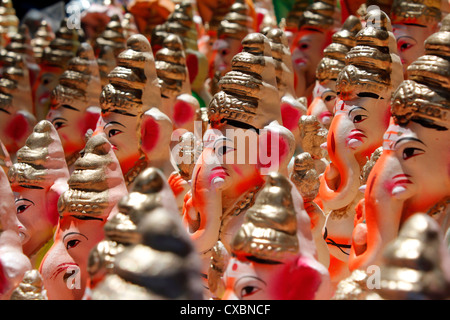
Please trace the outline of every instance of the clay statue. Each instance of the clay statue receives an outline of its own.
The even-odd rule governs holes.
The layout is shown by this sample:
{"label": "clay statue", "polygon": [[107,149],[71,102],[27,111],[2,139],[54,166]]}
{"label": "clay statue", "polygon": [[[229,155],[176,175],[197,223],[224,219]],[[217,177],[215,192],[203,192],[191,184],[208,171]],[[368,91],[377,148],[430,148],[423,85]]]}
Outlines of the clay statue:
{"label": "clay statue", "polygon": [[12,160],[15,160],[15,155],[18,149],[24,145],[27,138],[31,133],[36,122],[36,118],[33,114],[30,107],[31,97],[30,83],[28,70],[25,66],[25,61],[22,55],[12,52],[7,52],[4,67],[3,76],[0,80],[0,111],[2,111],[0,117],[0,125],[1,139]]}
{"label": "clay statue", "polygon": [[74,170],[68,181],[69,189],[62,194],[58,201],[59,223],[55,235],[55,241],[45,256],[40,266],[39,271],[42,276],[49,300],[61,299],[68,300],[81,300],[85,294],[86,289],[90,287],[89,281],[88,264],[89,253],[98,243],[104,239],[104,233],[103,229],[106,222],[118,213],[117,202],[128,193],[121,169],[112,147],[106,138],[104,134],[97,134],[89,139],[80,157],[75,161]]}
{"label": "clay statue", "polygon": [[329,274],[325,267],[318,262],[315,257],[315,247],[309,226],[309,219],[298,200],[299,195],[285,176],[273,172],[268,175],[263,189],[258,193],[254,204],[245,214],[244,221],[233,237],[231,243],[231,251],[232,255],[223,277],[225,284],[225,290],[222,299],[254,299],[263,300],[270,299],[299,300],[329,299],[331,295]]}
{"label": "clay statue", "polygon": [[[361,31],[357,33],[355,46],[346,55],[346,65],[338,75],[336,87],[340,99],[335,106],[334,118],[331,123],[327,137],[327,149],[330,162],[320,179],[319,197],[322,203],[327,219],[324,235],[329,245],[330,254],[335,258],[337,263],[343,262],[342,269],[335,268],[336,274],[332,273],[332,279],[340,279],[348,274],[347,260],[350,250],[355,212],[355,207],[364,194],[359,191],[360,183],[359,177],[363,167],[373,152],[382,144],[384,132],[388,126],[390,111],[390,98],[392,93],[398,85],[398,79],[402,77],[400,58],[396,54],[395,40],[392,33],[389,18],[384,12],[372,7],[366,16],[367,24]],[[342,274],[338,275],[337,270],[342,270]]]}
{"label": "clay statue", "polygon": [[2,279],[0,282],[0,300],[8,300],[15,289],[20,283],[24,275],[27,271],[32,269],[32,265],[28,257],[23,254],[22,245],[22,240],[19,234],[19,228],[20,223],[16,215],[16,211],[14,201],[14,196],[9,183],[5,172],[0,169],[0,193],[2,201],[0,207],[0,271],[2,275]]}
{"label": "clay statue", "polygon": [[45,118],[49,110],[50,99],[51,93],[58,83],[59,76],[63,73],[67,66],[68,61],[75,56],[80,44],[79,38],[79,34],[76,29],[68,29],[68,19],[66,18],[60,22],[60,27],[55,33],[55,37],[45,49],[40,61],[40,72],[32,88],[33,98],[33,103],[35,110],[37,120],[41,120]]}
{"label": "clay statue", "polygon": [[200,270],[200,263],[199,258],[189,237],[183,228],[174,198],[163,174],[155,168],[148,168],[138,176],[134,189],[120,201],[119,206],[120,212],[105,225],[105,232],[108,238],[97,246],[92,252],[90,269],[97,274],[103,272],[103,276],[92,292],[92,300],[163,300],[168,299],[195,300],[202,299],[202,289],[198,280],[198,274]]}
{"label": "clay statue", "polygon": [[323,51],[331,42],[331,38],[334,31],[334,16],[336,0],[315,0],[304,12],[297,32],[294,36],[291,47],[293,66],[295,74],[295,91],[297,97],[306,97],[308,100],[308,104],[311,103],[311,97],[316,81],[316,70],[319,63],[323,56]]}
{"label": "clay statue", "polygon": [[43,53],[46,47],[48,47],[51,41],[54,39],[55,35],[50,25],[46,20],[42,20],[39,27],[35,33],[33,38],[31,39],[31,43],[34,54],[34,58],[35,58],[37,63],[40,64]]}
{"label": "clay statue", "polygon": [[340,30],[333,34],[332,39],[332,43],[324,49],[324,56],[317,66],[316,75],[316,83],[312,95],[313,99],[312,103],[308,106],[308,110],[307,114],[316,116],[322,125],[328,130],[333,117],[334,107],[337,100],[336,83],[339,73],[346,66],[345,58],[346,54],[355,44],[355,37],[362,27],[360,20],[355,16],[351,15],[347,19]]}
{"label": "clay statue", "polygon": [[405,79],[407,72],[407,67],[418,58],[425,54],[424,42],[430,35],[438,31],[442,15],[441,10],[441,0],[426,1],[398,0],[394,0],[390,14],[394,34],[396,38],[397,42],[398,53],[402,61],[404,74]]}
{"label": "clay statue", "polygon": [[448,175],[443,174],[448,166],[449,154],[449,124],[447,115],[449,111],[448,79],[449,61],[450,15],[443,20],[441,30],[428,38],[425,43],[426,54],[419,58],[408,67],[406,80],[402,82],[393,95],[391,105],[391,119],[389,127],[384,134],[383,151],[368,177],[367,186],[364,197],[363,210],[356,220],[353,235],[355,243],[352,247],[349,263],[350,269],[363,268],[379,261],[384,248],[389,242],[397,237],[399,230],[406,219],[418,212],[428,213],[439,221],[445,234],[449,226],[447,211],[450,181]]}
{"label": "clay statue", "polygon": [[[253,203],[255,195],[264,182],[261,175],[277,169],[287,175],[287,165],[293,154],[295,147],[294,135],[286,128],[280,125],[281,119],[280,103],[275,76],[275,69],[268,38],[259,33],[251,33],[242,40],[243,51],[235,56],[232,61],[232,70],[223,77],[219,83],[221,91],[217,92],[208,108],[208,114],[210,125],[203,137],[203,150],[193,170],[191,190],[186,194],[183,213],[185,224],[203,261],[202,271],[206,276],[212,249],[219,239],[229,252],[231,238],[243,220],[244,213]],[[254,74],[258,74],[262,77],[257,79]]]}
{"label": "clay statue", "polygon": [[64,150],[66,161],[70,171],[72,171],[72,165],[79,156],[80,151],[84,148],[86,141],[85,135],[89,129],[94,130],[100,114],[99,100],[101,89],[99,70],[92,47],[88,43],[84,42],[80,46],[75,57],[70,60],[66,69],[60,77],[57,85],[53,90],[51,96],[50,109],[47,115],[47,120],[51,121],[58,133]]}
{"label": "clay statue", "polygon": [[[117,58],[117,66],[109,74],[109,84],[103,87],[100,99],[100,104],[102,109],[101,118],[93,135],[103,131],[112,145],[119,162],[129,189],[139,173],[148,166],[151,159],[147,158],[146,154],[150,155],[155,148],[164,148],[158,141],[167,141],[167,117],[161,116],[161,92],[156,72],[155,63],[149,41],[140,33],[127,38],[127,49],[121,52]],[[161,164],[161,157],[157,160]],[[164,147],[169,148],[169,143]]]}
{"label": "clay statue", "polygon": [[18,218],[20,222],[19,231],[22,241],[23,251],[32,261],[34,268],[38,268],[43,257],[52,244],[54,234],[58,221],[57,202],[59,197],[67,188],[67,181],[69,177],[69,172],[65,161],[64,152],[60,139],[56,130],[48,120],[42,120],[34,127],[33,132],[27,139],[25,144],[17,153],[17,162],[13,164],[9,170],[8,175],[12,190],[15,194],[15,202]]}

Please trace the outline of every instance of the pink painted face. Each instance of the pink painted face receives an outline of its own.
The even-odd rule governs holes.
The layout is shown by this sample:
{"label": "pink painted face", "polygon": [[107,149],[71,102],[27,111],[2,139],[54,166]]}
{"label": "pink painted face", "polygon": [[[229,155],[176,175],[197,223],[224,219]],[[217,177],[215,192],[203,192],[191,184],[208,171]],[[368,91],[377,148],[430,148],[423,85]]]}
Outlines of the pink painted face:
{"label": "pink painted face", "polygon": [[365,162],[367,156],[370,156],[374,150],[382,144],[383,132],[387,129],[390,112],[385,100],[366,97],[356,99],[352,101],[347,101],[339,100],[336,104],[334,113],[335,117],[333,121],[340,121],[346,125],[340,126],[341,132],[333,133],[337,136],[346,135],[345,142],[347,147],[353,150],[360,159],[359,160]]}
{"label": "pink painted face", "polygon": [[419,124],[411,121],[406,127],[401,127],[392,123],[389,127],[384,136],[383,151],[387,156],[397,159],[399,165],[396,170],[390,170],[391,178],[387,183],[385,187],[389,190],[393,197],[406,200],[405,205],[404,212],[410,213],[421,212],[426,212],[433,204],[450,195],[450,179],[448,173],[448,169],[450,166],[450,150],[449,146],[450,136],[450,131],[441,131],[431,128],[426,128]]}
{"label": "pink painted face", "polygon": [[317,81],[315,87],[313,91],[313,100],[308,109],[308,115],[312,115],[316,116],[320,123],[321,123],[327,128],[329,127],[334,116],[334,108],[337,100],[336,87],[336,81],[328,80],[324,83],[320,83]]}
{"label": "pink painted face", "polygon": [[406,78],[406,70],[409,65],[416,60],[421,56],[425,54],[425,50],[424,43],[427,38],[434,32],[432,28],[423,26],[415,25],[409,25],[397,24],[393,26],[393,32],[395,37],[397,41],[397,45],[398,53],[401,59],[403,66],[403,71]]}
{"label": "pink painted face", "polygon": [[108,140],[112,145],[117,158],[124,174],[132,168],[140,156],[140,145],[138,135],[138,117],[125,115],[113,112],[110,112],[106,114],[102,114],[102,118],[99,122],[97,126],[101,126]]}
{"label": "pink painted face", "polygon": [[213,46],[213,49],[215,53],[214,58],[214,67],[215,71],[220,71],[223,75],[231,70],[231,61],[234,56],[242,50],[241,42],[239,40],[231,38],[227,38],[225,39],[220,39],[216,40]]}
{"label": "pink painted face", "polygon": [[66,156],[72,155],[73,153],[78,152],[85,146],[85,135],[87,130],[90,129],[94,130],[99,116],[99,113],[92,111],[81,112],[79,109],[73,106],[65,105],[61,105],[58,109],[50,109],[47,115],[47,119],[51,122],[56,129],[60,138]]}
{"label": "pink painted face", "polygon": [[28,256],[31,256],[39,250],[45,243],[51,239],[58,220],[58,214],[56,211],[56,205],[53,209],[47,205],[51,199],[47,199],[47,190],[43,189],[31,189],[17,186],[13,188],[17,213],[17,217],[20,223],[19,227],[19,231],[22,241],[23,252]]}
{"label": "pink painted face", "polygon": [[221,184],[224,195],[229,195],[233,198],[240,195],[251,187],[255,179],[259,179],[257,148],[258,144],[258,135],[254,130],[238,129],[229,125],[225,125],[219,129],[210,129],[205,132],[204,139],[204,147],[201,159],[203,162],[202,170],[208,170],[210,185],[217,183]]}
{"label": "pink painted face", "polygon": [[87,270],[87,264],[90,251],[104,238],[103,226],[106,222],[102,219],[81,219],[74,216],[65,216],[60,220],[60,224],[56,234],[55,242],[48,252],[43,261],[40,268],[40,272],[44,280],[44,286],[46,289],[49,300],[79,300],[83,297],[89,277]]}
{"label": "pink painted face", "polygon": [[293,44],[292,55],[293,68],[297,79],[295,84],[297,97],[306,96],[301,92],[299,92],[299,88],[296,86],[300,83],[304,83],[306,88],[314,85],[316,77],[316,70],[319,63],[323,57],[323,50],[328,43],[327,35],[322,32],[306,30],[307,31],[300,31]]}

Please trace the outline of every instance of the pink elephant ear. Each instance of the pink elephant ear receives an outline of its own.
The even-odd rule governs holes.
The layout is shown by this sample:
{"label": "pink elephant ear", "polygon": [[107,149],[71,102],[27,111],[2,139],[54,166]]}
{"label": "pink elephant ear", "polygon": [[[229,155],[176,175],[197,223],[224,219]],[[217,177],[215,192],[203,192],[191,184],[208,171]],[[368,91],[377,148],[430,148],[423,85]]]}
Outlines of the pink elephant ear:
{"label": "pink elephant ear", "polygon": [[191,53],[192,54],[188,54],[186,58],[186,63],[188,70],[189,76],[189,80],[191,84],[193,83],[197,76],[199,71],[199,65],[198,58],[195,54]]}
{"label": "pink elephant ear", "polygon": [[89,107],[91,108],[87,108],[85,112],[83,126],[84,124],[83,132],[87,132],[90,128],[94,131],[96,130],[97,124],[100,117],[101,110],[99,108],[95,107]]}
{"label": "pink elephant ear", "polygon": [[320,273],[309,264],[307,259],[301,256],[288,262],[282,267],[280,271],[275,274],[271,282],[274,284],[271,291],[271,296],[276,300],[314,300],[317,292],[322,282]]}
{"label": "pink elephant ear", "polygon": [[5,129],[5,134],[11,139],[17,143],[20,147],[24,144],[27,137],[28,137],[36,123],[35,117],[26,111],[19,111],[13,116],[8,124]]}
{"label": "pink elephant ear", "polygon": [[279,125],[277,121],[272,122],[272,123],[260,130],[259,138],[258,159],[258,164],[262,175],[263,174],[267,174],[272,171],[276,171],[283,172],[287,170],[287,166],[295,150],[295,138],[290,130],[283,126]]}
{"label": "pink elephant ear", "polygon": [[158,141],[160,130],[159,125],[156,119],[150,115],[144,114],[142,118],[141,125],[141,149],[145,152],[143,153],[148,153],[152,151],[156,146]]}
{"label": "pink elephant ear", "polygon": [[174,107],[173,116],[173,120],[175,127],[182,127],[189,123],[194,121],[196,114],[196,110],[200,108],[198,101],[190,94],[183,94],[178,96],[175,102]]}

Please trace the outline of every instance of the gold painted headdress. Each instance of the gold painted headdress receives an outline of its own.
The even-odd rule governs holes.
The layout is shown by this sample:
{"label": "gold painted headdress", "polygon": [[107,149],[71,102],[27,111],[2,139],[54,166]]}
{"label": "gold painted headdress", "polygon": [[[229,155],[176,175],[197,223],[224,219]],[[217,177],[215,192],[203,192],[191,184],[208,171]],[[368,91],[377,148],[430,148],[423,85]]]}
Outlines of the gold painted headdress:
{"label": "gold painted headdress", "polygon": [[28,111],[30,116],[32,116],[32,100],[30,82],[28,69],[26,65],[25,57],[21,54],[10,51],[6,51],[4,57],[4,66],[3,76],[0,80],[0,107],[6,110],[12,114],[17,110],[24,110]]}
{"label": "gold painted headdress", "polygon": [[429,37],[425,42],[425,55],[420,57],[407,68],[407,80],[403,81],[397,89],[392,99],[391,110],[395,122],[401,125],[405,125],[411,120],[433,125],[449,128],[450,124],[450,25],[450,16],[447,16],[442,22],[442,26],[440,30]]}
{"label": "gold painted headdress", "polygon": [[254,204],[245,214],[244,221],[240,228],[233,238],[231,245],[232,251],[238,257],[254,258],[264,261],[282,262],[299,254],[299,241],[297,235],[297,220],[292,198],[291,193],[292,186],[286,177],[278,173],[272,172],[266,178],[266,183],[264,187],[258,194]]}
{"label": "gold painted headdress", "polygon": [[93,136],[88,140],[85,147],[80,153],[80,157],[74,162],[74,169],[68,181],[69,189],[60,196],[58,203],[58,211],[61,217],[68,215],[77,216],[82,216],[106,219],[109,215],[114,207],[118,202],[127,192],[126,186],[120,166],[111,145],[106,138],[105,134],[101,133]]}
{"label": "gold painted headdress", "polygon": [[132,35],[137,34],[139,33],[138,29],[136,25],[134,16],[129,12],[128,12],[124,14],[124,15],[121,23],[123,28],[125,39],[127,39]]}
{"label": "gold painted headdress", "polygon": [[155,64],[159,81],[161,88],[161,94],[168,98],[173,98],[181,94],[184,81],[189,81],[187,73],[186,60],[183,44],[179,36],[175,34],[168,34],[162,43],[163,48],[158,51],[155,56]]}
{"label": "gold painted headdress", "polygon": [[440,22],[442,14],[441,11],[441,0],[394,0],[392,5],[390,18],[391,17],[392,24],[410,24],[424,26],[429,26],[434,25]]}
{"label": "gold painted headdress", "polygon": [[290,31],[294,31],[294,32],[298,30],[303,14],[307,9],[309,5],[309,1],[307,0],[296,0],[294,3],[285,20],[285,29]]}
{"label": "gold painted headdress", "polygon": [[337,80],[339,73],[346,66],[345,59],[346,55],[351,48],[356,45],[356,34],[362,29],[362,25],[359,19],[355,16],[351,15],[347,19],[340,30],[333,34],[332,39],[332,43],[324,49],[324,55],[317,68],[316,73],[316,77],[319,82],[323,82],[327,80]]}
{"label": "gold painted headdress", "polygon": [[44,49],[44,54],[43,52],[41,63],[47,65],[57,67],[64,69],[70,59],[74,57],[80,44],[79,38],[79,34],[75,28],[73,29],[68,28],[68,18],[66,18],[61,21],[60,27],[55,33],[55,37],[50,43],[48,47]]}
{"label": "gold painted headdress", "polygon": [[99,98],[101,90],[99,70],[92,47],[87,42],[83,42],[80,46],[75,57],[70,60],[66,69],[59,79],[59,83],[52,92],[51,99],[52,103],[50,107],[57,108],[64,104],[77,108],[80,112],[84,112],[89,106],[99,106]]}
{"label": "gold painted headdress", "polygon": [[48,47],[50,43],[55,37],[50,25],[46,20],[42,20],[40,25],[37,30],[34,37],[31,41],[31,43],[36,61],[38,63],[40,63],[44,51],[46,47]]}
{"label": "gold painted headdress", "polygon": [[168,34],[175,34],[179,36],[183,43],[184,48],[187,50],[198,50],[197,40],[198,36],[194,20],[193,19],[193,10],[191,1],[187,0],[183,0],[178,3],[176,3],[174,11],[169,15],[166,22],[154,28],[152,34],[151,41],[152,47],[161,46]]}
{"label": "gold painted headdress", "polygon": [[381,268],[380,281],[380,289],[376,292],[384,299],[398,300],[413,299],[439,299],[437,300],[450,298],[450,280],[444,275],[442,262],[442,254],[449,254],[442,249],[443,242],[439,226],[432,218],[424,214],[419,213],[410,217],[405,223],[401,229],[398,237],[385,248],[384,253],[384,263]]}
{"label": "gold painted headdress", "polygon": [[2,0],[0,3],[0,33],[8,38],[16,33],[17,33],[18,27],[20,22],[18,17],[16,16],[16,12],[14,8],[11,0]]}
{"label": "gold painted headdress", "polygon": [[69,177],[69,172],[65,160],[64,151],[58,134],[56,130],[50,122],[46,120],[41,120],[34,128],[32,134],[28,137],[24,146],[17,151],[17,162],[9,170],[8,175],[11,185],[18,185],[29,188],[49,188],[59,179],[67,180]]}
{"label": "gold painted headdress", "polygon": [[154,107],[159,107],[160,103],[161,95],[157,77],[154,59],[149,41],[142,34],[136,34],[127,39],[127,49],[121,52],[117,58],[117,66],[112,70],[108,76],[110,83],[104,86],[100,97],[100,101],[102,112],[115,112],[135,116],[144,112]]}
{"label": "gold painted headdress", "polygon": [[374,9],[369,11],[366,17],[367,25],[362,30],[357,33],[355,46],[346,54],[346,65],[339,75],[337,80],[336,89],[341,94],[341,98],[347,100],[355,98],[362,92],[374,94],[386,98],[390,97],[389,93],[392,88],[391,74],[392,70],[392,60],[389,48],[390,42],[389,42],[391,26],[389,18],[384,12],[378,9]]}
{"label": "gold painted headdress", "polygon": [[164,179],[161,173],[155,168],[147,168],[137,177],[134,185],[132,191],[121,199],[118,204],[119,212],[106,222],[104,227],[105,239],[102,241],[91,251],[89,259],[89,272],[92,277],[104,277],[106,273],[113,273],[114,261],[116,255],[124,250],[126,246],[142,242],[142,235],[137,231],[137,227],[142,219],[148,212],[161,205],[161,193],[164,183]]}
{"label": "gold painted headdress", "polygon": [[336,4],[336,0],[315,0],[312,4],[307,7],[300,19],[299,24],[299,29],[309,29],[318,30],[322,31],[331,30],[334,24],[334,16]]}
{"label": "gold painted headdress", "polygon": [[126,47],[126,38],[124,33],[124,29],[121,23],[120,17],[117,15],[113,15],[110,20],[106,26],[105,30],[102,32],[100,36],[96,38],[95,42],[95,46],[97,49],[106,46],[113,48],[114,56],[117,57]]}
{"label": "gold painted headdress", "polygon": [[249,14],[249,8],[244,0],[236,0],[232,5],[229,10],[229,12],[225,15],[218,28],[218,38],[227,37],[236,39],[240,41],[246,36],[250,33],[254,31],[251,27],[253,22],[251,17]]}
{"label": "gold painted headdress", "polygon": [[232,70],[223,76],[219,83],[219,92],[215,94],[208,108],[208,116],[211,122],[220,122],[223,120],[229,120],[241,122],[260,129],[276,119],[281,124],[281,116],[279,94],[277,88],[274,63],[271,52],[271,48],[267,37],[259,33],[251,33],[242,40],[243,50],[232,58]]}
{"label": "gold painted headdress", "polygon": [[28,27],[24,23],[18,27],[18,32],[12,35],[11,35],[9,44],[4,48],[8,51],[14,52],[22,55],[26,57],[26,61],[34,61],[34,54],[31,43],[31,39]]}
{"label": "gold painted headdress", "polygon": [[138,240],[125,248],[115,256],[113,272],[109,274],[94,288],[92,295],[93,300],[116,299],[128,300],[183,299],[202,299],[201,288],[198,283],[199,265],[198,256],[189,237],[182,227],[178,212],[170,209],[162,203],[164,195],[159,193],[164,179],[160,171],[153,168],[148,168],[137,179],[136,189],[121,201],[121,209],[126,208],[129,218],[137,227],[134,239]]}

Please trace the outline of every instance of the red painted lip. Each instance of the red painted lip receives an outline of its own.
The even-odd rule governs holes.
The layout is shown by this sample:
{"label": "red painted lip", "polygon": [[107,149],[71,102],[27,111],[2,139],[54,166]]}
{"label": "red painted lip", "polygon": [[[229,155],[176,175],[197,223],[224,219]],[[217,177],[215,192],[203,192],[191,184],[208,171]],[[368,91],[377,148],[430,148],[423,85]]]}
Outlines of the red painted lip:
{"label": "red painted lip", "polygon": [[41,103],[45,103],[44,102],[43,100],[45,99],[49,99],[51,93],[50,92],[46,92],[44,93],[40,96],[38,101]]}
{"label": "red painted lip", "polygon": [[299,64],[306,64],[307,62],[305,59],[299,58],[295,60],[294,59],[294,63],[298,65]]}
{"label": "red painted lip", "polygon": [[392,180],[394,180],[394,184],[395,186],[400,185],[408,184],[412,184],[412,183],[408,178],[411,176],[407,174],[399,174],[393,177],[392,176]]}
{"label": "red painted lip", "polygon": [[368,138],[362,132],[356,129],[353,129],[350,133],[348,137],[349,141],[351,139],[356,139],[362,142],[363,142],[363,138]]}
{"label": "red painted lip", "polygon": [[223,173],[228,176],[229,176],[229,175],[224,168],[219,166],[220,167],[216,167],[211,170],[211,172],[214,171]]}
{"label": "red painted lip", "polygon": [[209,178],[210,185],[214,178],[219,177],[223,179],[224,179],[229,175],[223,167],[216,167],[211,170],[211,174]]}

